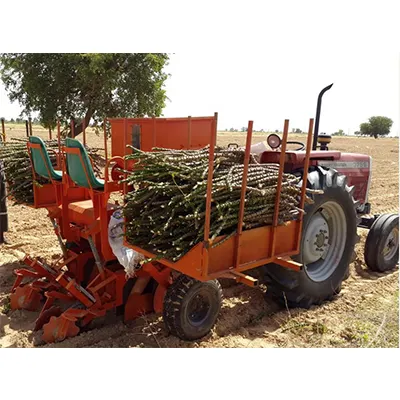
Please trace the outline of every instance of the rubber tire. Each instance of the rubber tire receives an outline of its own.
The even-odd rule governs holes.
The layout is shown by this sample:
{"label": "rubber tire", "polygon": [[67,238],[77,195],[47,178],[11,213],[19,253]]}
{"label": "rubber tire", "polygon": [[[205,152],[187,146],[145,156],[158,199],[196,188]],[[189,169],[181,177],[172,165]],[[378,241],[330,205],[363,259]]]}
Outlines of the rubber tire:
{"label": "rubber tire", "polygon": [[[347,221],[347,238],[345,247],[340,261],[333,273],[323,281],[317,282],[312,280],[303,268],[299,273],[274,264],[269,264],[263,267],[264,281],[267,285],[268,289],[267,293],[284,305],[290,307],[308,308],[312,305],[321,303],[326,300],[330,300],[340,292],[342,283],[349,275],[349,265],[354,257],[354,246],[359,239],[357,232],[358,218],[356,214],[356,208],[359,204],[353,198],[354,187],[347,187],[347,177],[332,169],[327,169],[320,167],[316,167],[308,173],[308,187],[315,189],[322,189],[324,194],[309,195],[314,199],[314,204],[305,204],[305,213],[303,221],[303,232],[306,230],[309,220],[317,209],[327,201],[334,201],[341,205]],[[302,257],[301,253],[291,258],[296,261],[302,263]]]}
{"label": "rubber tire", "polygon": [[[191,341],[199,339],[203,337],[209,333],[213,327],[217,319],[222,303],[222,289],[220,284],[217,280],[213,280],[205,282],[201,282],[186,275],[182,274],[171,284],[167,290],[164,301],[163,314],[163,318],[167,331],[173,335],[185,340]],[[206,290],[211,296],[213,301],[211,302],[209,315],[204,323],[200,326],[194,326],[188,321],[187,308],[189,301],[201,290]]]}
{"label": "rubber tire", "polygon": [[371,271],[385,272],[395,268],[399,260],[399,249],[389,261],[385,260],[382,253],[387,237],[394,228],[399,226],[399,218],[398,214],[381,214],[375,221],[371,227],[366,240],[364,251],[364,258],[367,266]]}

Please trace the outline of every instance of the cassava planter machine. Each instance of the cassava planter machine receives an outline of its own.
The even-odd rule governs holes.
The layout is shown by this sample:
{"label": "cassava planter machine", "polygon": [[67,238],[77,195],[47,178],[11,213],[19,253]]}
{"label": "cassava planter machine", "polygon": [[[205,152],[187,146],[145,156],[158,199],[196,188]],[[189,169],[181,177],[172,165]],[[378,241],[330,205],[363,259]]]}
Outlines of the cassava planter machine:
{"label": "cassava planter machine", "polygon": [[[26,256],[23,261],[27,266],[16,271],[17,278],[11,292],[11,308],[16,309],[40,310],[35,329],[43,331],[42,339],[48,343],[75,336],[95,319],[111,311],[123,315],[125,321],[134,319],[150,312],[162,313],[167,330],[184,340],[196,340],[206,335],[215,324],[221,305],[222,291],[218,279],[227,278],[252,286],[262,282],[267,284],[269,294],[291,306],[307,307],[333,298],[340,290],[342,282],[348,276],[357,240],[357,226],[370,229],[365,246],[365,260],[370,269],[383,272],[395,267],[398,260],[398,215],[371,216],[367,199],[371,175],[371,160],[369,156],[327,150],[327,135],[317,135],[321,100],[326,87],[319,97],[315,132],[314,119],[310,120],[306,145],[298,142],[299,150],[287,151],[289,120],[285,121],[282,139],[275,135],[268,136],[269,149],[258,155],[259,168],[274,165],[276,169],[272,212],[266,224],[244,225],[248,195],[249,170],[253,159],[251,152],[252,122],[248,124],[246,144],[241,162],[240,185],[238,191],[236,225],[231,234],[211,234],[212,216],[216,206],[216,194],[213,182],[216,159],[217,115],[209,117],[108,119],[111,126],[111,159],[108,155],[105,141],[106,164],[103,179],[96,178],[85,149],[78,140],[68,138],[58,152],[59,170],[53,168],[43,142],[38,137],[30,136],[27,149],[31,157],[33,178],[46,178],[49,183],[34,187],[34,207],[47,209],[63,254],[52,264]],[[205,175],[201,237],[174,260],[157,251],[157,244],[150,248],[125,235],[124,244],[147,258],[137,269],[134,277],[128,277],[111,249],[108,238],[108,227],[111,216],[120,205],[109,200],[113,192],[124,193],[127,200],[130,193],[147,187],[147,182],[142,188],[129,185],[129,172],[143,166],[135,160],[135,151],[129,145],[146,153],[155,148],[197,150],[209,145]],[[282,222],[280,211],[286,183],[285,173],[297,177],[296,216]],[[130,221],[126,221],[125,229],[129,230]]]}

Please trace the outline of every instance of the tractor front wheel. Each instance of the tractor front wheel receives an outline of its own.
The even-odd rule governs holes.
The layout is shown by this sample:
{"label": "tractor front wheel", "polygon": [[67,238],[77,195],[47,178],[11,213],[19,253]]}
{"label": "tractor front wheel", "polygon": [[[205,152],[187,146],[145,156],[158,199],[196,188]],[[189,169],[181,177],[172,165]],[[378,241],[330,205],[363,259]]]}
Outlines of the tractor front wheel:
{"label": "tractor front wheel", "polygon": [[357,204],[352,197],[353,188],[346,186],[347,178],[332,169],[327,170],[319,167],[308,173],[308,187],[323,190],[323,194],[312,195],[314,203],[306,205],[302,232],[300,254],[294,257],[294,260],[303,264],[303,269],[298,273],[274,264],[265,265],[263,273],[270,293],[286,306],[308,308],[314,304],[320,304],[324,301],[330,299],[341,290],[342,281],[348,276],[349,266],[353,257],[354,247],[357,240],[357,223],[356,208]]}
{"label": "tractor front wheel", "polygon": [[184,340],[196,340],[201,338],[208,334],[213,327],[220,311],[222,300],[222,290],[221,286],[217,280],[213,280],[205,282],[201,282],[185,275],[180,275],[167,290],[164,300],[163,318],[167,329],[170,333]]}
{"label": "tractor front wheel", "polygon": [[364,252],[364,256],[366,264],[370,270],[381,272],[385,272],[394,268],[398,262],[399,258],[399,216],[396,214],[382,214],[374,222],[368,234],[366,241]]}

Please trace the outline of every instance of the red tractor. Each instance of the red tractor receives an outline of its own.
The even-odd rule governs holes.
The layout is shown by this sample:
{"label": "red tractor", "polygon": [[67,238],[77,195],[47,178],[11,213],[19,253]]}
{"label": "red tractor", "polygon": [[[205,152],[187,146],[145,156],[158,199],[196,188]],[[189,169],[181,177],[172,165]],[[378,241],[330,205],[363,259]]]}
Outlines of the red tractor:
{"label": "red tractor", "polygon": [[[308,177],[308,187],[315,189],[322,189],[325,193],[314,196],[314,204],[306,205],[303,223],[300,253],[292,258],[305,266],[300,272],[294,272],[273,264],[266,265],[258,271],[258,277],[268,283],[268,291],[291,306],[307,307],[330,299],[340,291],[342,281],[349,276],[349,265],[355,258],[354,248],[359,239],[357,228],[369,229],[364,251],[365,263],[370,270],[384,272],[393,269],[397,265],[399,256],[399,219],[398,214],[371,215],[371,206],[368,200],[371,177],[372,158],[368,155],[342,152],[327,149],[331,139],[330,135],[318,134],[320,113],[323,94],[332,87],[332,83],[320,92],[318,99],[312,150],[310,154]],[[286,142],[299,145],[298,150],[286,152],[285,171],[302,175],[305,155],[305,145],[300,142]],[[267,140],[272,150],[263,152],[260,158],[261,163],[279,162],[281,139],[273,133]]]}

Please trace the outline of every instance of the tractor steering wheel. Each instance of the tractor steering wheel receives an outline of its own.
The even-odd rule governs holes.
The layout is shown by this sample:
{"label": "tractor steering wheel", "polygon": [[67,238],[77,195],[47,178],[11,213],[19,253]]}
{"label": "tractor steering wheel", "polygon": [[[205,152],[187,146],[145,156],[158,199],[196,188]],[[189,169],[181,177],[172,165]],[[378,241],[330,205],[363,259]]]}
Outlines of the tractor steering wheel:
{"label": "tractor steering wheel", "polygon": [[287,144],[296,144],[300,146],[299,148],[294,149],[294,151],[300,151],[305,150],[305,144],[301,142],[295,141],[287,141]]}

